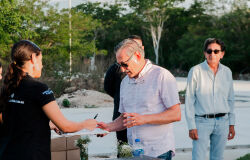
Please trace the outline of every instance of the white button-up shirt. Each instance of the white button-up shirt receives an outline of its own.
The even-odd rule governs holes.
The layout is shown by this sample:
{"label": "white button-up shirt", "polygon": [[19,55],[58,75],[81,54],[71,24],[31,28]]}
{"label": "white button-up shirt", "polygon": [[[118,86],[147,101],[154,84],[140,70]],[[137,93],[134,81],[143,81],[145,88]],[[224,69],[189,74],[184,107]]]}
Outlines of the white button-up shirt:
{"label": "white button-up shirt", "polygon": [[[153,65],[148,59],[146,64],[136,79],[126,76],[122,81],[120,91],[120,105],[119,112],[137,113],[142,115],[149,114],[155,114],[160,113],[166,110],[170,107],[180,103],[178,93],[176,81],[172,74],[167,70],[161,67]],[[144,148],[145,155],[156,157],[170,150],[175,151],[174,142],[174,138],[172,124],[155,125],[149,124],[128,128],[127,133],[129,143],[132,144],[134,143],[135,139],[139,138],[143,144]]]}
{"label": "white button-up shirt", "polygon": [[230,69],[220,63],[216,74],[215,76],[213,72],[208,65],[206,60],[204,62],[191,68],[188,75],[185,102],[185,106],[186,118],[189,130],[196,129],[195,119],[195,115],[215,114],[220,113],[228,113],[229,117],[229,125],[235,125],[234,102],[234,95],[233,84],[232,73]]}

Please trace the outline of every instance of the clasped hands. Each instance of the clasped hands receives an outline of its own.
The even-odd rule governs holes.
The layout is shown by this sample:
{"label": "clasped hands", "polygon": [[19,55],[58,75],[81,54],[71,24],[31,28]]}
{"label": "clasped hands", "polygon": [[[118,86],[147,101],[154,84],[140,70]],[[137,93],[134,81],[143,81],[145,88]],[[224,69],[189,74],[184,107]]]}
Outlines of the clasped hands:
{"label": "clasped hands", "polygon": [[137,113],[124,113],[123,116],[124,120],[123,121],[123,126],[127,128],[130,128],[134,126],[137,126],[145,124],[145,121],[143,115],[141,115]]}
{"label": "clasped hands", "polygon": [[[130,128],[136,126],[142,125],[146,123],[146,120],[144,116],[137,113],[122,113],[120,117],[118,119],[120,120],[116,120],[110,123],[100,122],[98,122],[94,119],[89,119],[84,122],[88,125],[86,125],[85,129],[92,130],[96,129],[94,128],[99,128],[110,132],[113,131],[121,130],[126,128]],[[62,134],[62,133],[59,128],[50,121],[50,128],[56,132],[58,134]],[[99,134],[96,136],[101,137],[107,135],[107,133],[103,134]],[[111,124],[113,125],[110,125]],[[114,126],[116,127],[113,127]]]}

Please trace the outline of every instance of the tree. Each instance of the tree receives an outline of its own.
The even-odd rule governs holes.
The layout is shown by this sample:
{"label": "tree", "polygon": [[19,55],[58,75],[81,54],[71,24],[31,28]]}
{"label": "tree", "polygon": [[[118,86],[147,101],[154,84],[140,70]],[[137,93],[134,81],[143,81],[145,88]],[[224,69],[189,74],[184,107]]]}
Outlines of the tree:
{"label": "tree", "polygon": [[27,18],[26,16],[21,14],[21,13],[18,9],[18,4],[16,0],[0,0],[0,49],[0,58],[2,58],[6,60],[9,60],[10,56],[9,53],[9,49],[11,45],[14,42],[21,37],[22,34],[28,30],[23,26],[23,21],[27,20]]}
{"label": "tree", "polygon": [[223,41],[225,42],[226,46],[226,53],[223,59],[223,63],[224,63],[229,66],[232,70],[240,73],[246,71],[250,72],[250,49],[249,45],[250,39],[249,34],[250,36],[250,18],[249,20],[250,14],[249,9],[245,7],[241,7],[243,8],[237,8],[219,18],[216,24],[216,29],[221,31],[222,33],[220,36]]}
{"label": "tree", "polygon": [[[169,15],[168,21],[166,21],[163,29],[164,31],[162,36],[161,45],[161,52],[158,54],[161,58],[159,62],[162,66],[167,68],[173,70],[177,71],[177,69],[187,70],[195,64],[191,62],[200,62],[202,59],[201,49],[203,41],[202,37],[200,43],[198,38],[196,42],[194,35],[187,35],[191,30],[192,34],[199,26],[203,26],[210,17],[204,14],[205,9],[203,7],[201,3],[196,2],[191,5],[188,9],[182,8],[173,8],[166,13]],[[200,30],[199,35],[202,36],[201,28]],[[206,26],[203,31],[206,33]],[[206,23],[207,27],[210,26]],[[197,46],[196,50],[194,46]],[[194,28],[194,30],[191,29]],[[185,34],[185,39],[184,37]]]}
{"label": "tree", "polygon": [[[95,61],[95,59],[96,55],[101,54],[105,55],[107,52],[104,50],[98,50],[98,48],[96,46],[97,41],[97,37],[99,33],[102,29],[102,25],[99,20],[95,19],[92,18],[92,16],[85,14],[80,11],[75,11],[73,10],[72,22],[73,38],[75,37],[75,40],[79,39],[80,41],[80,43],[85,43],[85,46],[88,46],[88,53],[85,53],[85,54],[90,56],[88,57],[91,57],[90,71],[92,71],[96,70]],[[84,53],[82,50],[81,52]]]}
{"label": "tree", "polygon": [[101,5],[101,3],[94,3],[89,2],[78,5],[74,9],[77,11],[89,15],[95,20],[96,20],[101,23],[102,27],[98,29],[98,33],[96,36],[97,44],[96,42],[96,47],[103,50],[103,49],[106,50],[109,56],[107,57],[113,60],[114,59],[113,50],[114,46],[120,41],[128,37],[128,35],[142,33],[141,27],[140,24],[140,19],[133,14],[134,13],[123,14],[124,9],[122,5],[118,4],[110,4],[104,3],[106,4]]}
{"label": "tree", "polygon": [[147,23],[149,27],[145,27],[149,29],[152,38],[155,56],[155,63],[158,64],[159,60],[159,52],[160,42],[163,30],[164,24],[168,19],[169,15],[167,13],[169,9],[173,8],[176,3],[181,1],[183,0],[129,0],[129,6],[134,9],[137,14],[143,19],[143,21]]}

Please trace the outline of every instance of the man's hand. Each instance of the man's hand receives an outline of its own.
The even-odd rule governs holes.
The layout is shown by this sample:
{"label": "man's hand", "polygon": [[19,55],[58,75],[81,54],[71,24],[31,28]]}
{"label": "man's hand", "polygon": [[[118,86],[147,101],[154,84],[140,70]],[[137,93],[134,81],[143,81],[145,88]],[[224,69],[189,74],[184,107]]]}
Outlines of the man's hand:
{"label": "man's hand", "polygon": [[123,125],[128,128],[135,126],[143,125],[146,124],[146,120],[145,120],[144,116],[137,113],[124,113],[123,117],[125,118],[123,121],[124,124]]}
{"label": "man's hand", "polygon": [[191,129],[193,130],[189,130],[189,137],[193,140],[198,140],[198,134],[197,129]]}
{"label": "man's hand", "polygon": [[[99,122],[97,123],[98,127],[96,127],[110,132],[110,130],[108,124],[103,122]],[[107,135],[109,133],[106,133],[102,134],[97,134],[97,137],[103,137]]]}
{"label": "man's hand", "polygon": [[230,125],[229,128],[228,140],[230,140],[234,138],[235,134],[235,132],[234,125]]}
{"label": "man's hand", "polygon": [[103,122],[98,122],[97,124],[98,126],[96,127],[110,132],[110,129],[107,123]]}

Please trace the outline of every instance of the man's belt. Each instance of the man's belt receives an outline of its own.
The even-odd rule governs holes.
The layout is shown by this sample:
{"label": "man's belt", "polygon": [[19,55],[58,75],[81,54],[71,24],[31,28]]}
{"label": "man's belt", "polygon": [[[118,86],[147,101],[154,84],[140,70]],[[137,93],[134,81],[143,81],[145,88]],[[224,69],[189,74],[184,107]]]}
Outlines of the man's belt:
{"label": "man's belt", "polygon": [[216,114],[209,114],[201,115],[197,115],[195,116],[206,118],[215,118],[222,117],[226,115],[226,113],[220,113]]}

